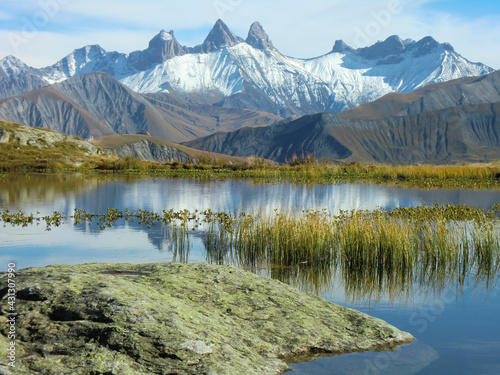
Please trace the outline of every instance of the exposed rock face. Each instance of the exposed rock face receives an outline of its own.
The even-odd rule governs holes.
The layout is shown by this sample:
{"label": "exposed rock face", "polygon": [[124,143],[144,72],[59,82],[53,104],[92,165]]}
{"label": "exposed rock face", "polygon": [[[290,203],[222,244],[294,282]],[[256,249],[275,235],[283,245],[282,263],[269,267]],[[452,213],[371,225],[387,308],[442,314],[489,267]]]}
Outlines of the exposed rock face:
{"label": "exposed rock face", "polygon": [[[218,133],[202,138],[184,143],[185,146],[216,153],[221,153],[229,155],[253,156],[262,157],[279,162],[289,161],[296,157],[312,155],[317,158],[323,158],[346,159],[352,155],[352,151],[341,142],[335,131],[331,131],[331,123],[337,124],[337,116],[326,114],[316,114],[318,115],[305,116],[289,123],[284,123],[262,128],[245,128],[231,133]],[[342,125],[347,122],[343,120]]]}
{"label": "exposed rock face", "polygon": [[25,126],[13,124],[7,124],[0,121],[0,143],[14,142],[17,141],[20,146],[31,146],[41,148],[49,148],[53,146],[57,143],[74,143],[79,149],[83,151],[88,155],[106,154],[107,152],[84,140],[78,137],[62,134],[52,130],[33,128]]}
{"label": "exposed rock face", "polygon": [[227,108],[243,108],[269,112],[281,117],[298,116],[322,112],[335,113],[372,101],[394,91],[409,93],[430,83],[447,81],[461,77],[483,75],[494,71],[483,64],[470,62],[459,54],[447,43],[439,43],[431,37],[426,37],[418,42],[393,36],[370,47],[355,49],[338,40],[331,53],[310,59],[298,59],[283,55],[276,49],[259,23],[254,23],[251,27],[246,41],[234,34],[223,21],[218,20],[203,43],[193,48],[179,45],[172,32],[162,31],[151,40],[147,49],[126,54],[106,51],[97,45],[90,45],[76,50],[55,64],[41,69],[31,68],[11,56],[0,60],[0,98],[13,96],[92,72],[107,72],[137,93],[174,93],[182,97],[198,100],[202,97],[205,104],[218,104]]}
{"label": "exposed rock face", "polygon": [[266,49],[270,49],[274,50],[275,48],[266,32],[264,30],[261,24],[256,22],[251,25],[248,36],[246,40],[246,43],[257,49],[265,50]]}
{"label": "exposed rock face", "polygon": [[403,40],[398,36],[395,35],[388,38],[384,41],[377,42],[375,45],[368,47],[359,49],[356,53],[361,56],[368,59],[377,59],[389,56],[402,54],[405,50],[406,46]]}
{"label": "exposed rock face", "polygon": [[[358,351],[391,349],[414,340],[411,335],[400,331],[384,322],[353,310],[332,304],[318,297],[306,294],[280,282],[263,278],[234,267],[202,264],[165,264],[131,265],[90,264],[78,266],[51,266],[46,268],[21,270],[16,273],[17,302],[16,341],[16,374],[247,374],[279,374],[289,369],[284,360],[287,356],[321,352],[336,354]],[[0,356],[5,359],[8,342],[5,336],[8,324],[3,324],[0,339]],[[1,321],[6,323],[7,289],[1,291]],[[2,286],[6,284],[5,273],[2,277]]]}
{"label": "exposed rock face", "polygon": [[229,47],[244,42],[244,40],[233,33],[223,21],[219,19],[214,26],[201,46],[196,46],[191,50],[195,53],[207,53],[218,50],[225,47]]}
{"label": "exposed rock face", "polygon": [[354,50],[353,48],[349,46],[342,40],[336,40],[336,41],[333,48],[331,52],[336,53],[350,52]]}
{"label": "exposed rock face", "polygon": [[129,58],[130,64],[140,71],[146,70],[155,65],[161,64],[167,60],[177,56],[181,56],[187,53],[187,49],[181,45],[174,37],[174,31],[167,32],[163,30],[153,38],[149,43],[148,49],[141,51],[137,51],[131,54]]}
{"label": "exposed rock face", "polygon": [[500,139],[497,135],[500,131],[500,124],[497,120],[500,113],[500,103],[496,104],[484,104],[478,107],[462,106],[452,109],[386,119],[378,121],[357,120],[353,121],[329,114],[305,116],[288,124],[281,124],[264,128],[247,128],[228,133],[219,133],[192,141],[183,143],[185,146],[216,153],[231,155],[264,157],[279,162],[291,161],[294,156],[311,156],[318,159],[324,158],[347,161],[362,161],[386,163],[415,163],[448,164],[468,162],[491,162],[500,159]]}
{"label": "exposed rock face", "polygon": [[146,139],[144,139],[132,144],[127,144],[111,150],[110,151],[121,157],[133,156],[141,160],[160,162],[171,162],[175,161],[182,162],[187,162],[192,159],[189,155],[175,148],[164,145],[157,144]]}
{"label": "exposed rock face", "polygon": [[500,120],[500,71],[481,77],[473,77],[427,86],[410,94],[392,93],[378,100],[335,115],[325,113],[302,117],[289,123],[264,128],[242,129],[229,133],[219,133],[183,143],[187,146],[206,151],[246,157],[251,155],[268,158],[281,162],[292,159],[294,154],[299,157],[308,154],[321,158],[390,163],[433,163],[490,162],[500,159]]}
{"label": "exposed rock face", "polygon": [[17,95],[37,89],[46,85],[46,81],[38,75],[36,69],[28,67],[25,63],[13,56],[8,56],[1,60],[0,61],[0,97]]}
{"label": "exposed rock face", "polygon": [[115,134],[135,134],[142,131],[159,138],[173,142],[179,142],[207,135],[216,130],[231,130],[246,126],[261,126],[281,120],[278,116],[256,111],[229,109],[212,106],[204,106],[167,94],[160,94],[153,96],[145,96],[134,92],[106,73],[97,72],[83,75],[19,96],[0,100],[0,119],[32,126],[51,129],[89,139]]}

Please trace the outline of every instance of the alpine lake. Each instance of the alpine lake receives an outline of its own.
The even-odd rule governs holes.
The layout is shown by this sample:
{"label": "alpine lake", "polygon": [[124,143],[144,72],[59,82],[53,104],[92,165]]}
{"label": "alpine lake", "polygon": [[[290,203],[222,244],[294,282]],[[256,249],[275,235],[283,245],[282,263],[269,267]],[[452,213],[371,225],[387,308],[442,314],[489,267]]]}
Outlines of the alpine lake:
{"label": "alpine lake", "polygon": [[75,208],[90,213],[105,212],[109,209],[160,212],[165,210],[199,212],[209,209],[213,212],[277,215],[281,213],[295,214],[314,210],[331,216],[352,210],[374,210],[439,205],[463,205],[486,210],[500,202],[500,190],[444,189],[419,189],[367,183],[306,185],[287,183],[263,184],[245,180],[199,181],[192,179],[142,178],[122,175],[58,174],[7,174],[0,177],[0,211],[35,213],[39,216],[50,215],[56,211],[68,218],[47,230],[45,222],[15,226],[3,222],[0,227],[0,264],[5,272],[9,263],[14,262],[17,269],[58,264],[104,263],[202,262],[235,265],[267,277],[273,277],[307,292],[317,294],[329,301],[356,309],[382,319],[415,337],[414,342],[393,352],[370,352],[349,354],[335,357],[319,356],[301,359],[302,363],[292,364],[294,374],[467,374],[500,375],[500,298],[498,265],[481,273],[471,272],[458,277],[444,273],[439,277],[377,277],[365,280],[366,275],[353,273],[344,267],[321,267],[304,261],[294,267],[287,267],[264,260],[249,259],[225,249],[215,253],[206,249],[208,232],[205,225],[190,228],[180,247],[176,227],[162,224],[146,225],[138,220],[118,219],[105,229],[97,222],[74,223]]}

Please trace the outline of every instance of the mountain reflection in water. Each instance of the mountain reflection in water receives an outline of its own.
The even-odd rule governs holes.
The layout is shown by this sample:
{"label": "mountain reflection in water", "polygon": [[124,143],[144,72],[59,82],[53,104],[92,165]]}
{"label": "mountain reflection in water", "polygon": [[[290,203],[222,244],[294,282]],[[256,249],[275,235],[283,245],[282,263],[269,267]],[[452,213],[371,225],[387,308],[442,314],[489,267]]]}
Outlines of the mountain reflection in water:
{"label": "mountain reflection in water", "polygon": [[[117,262],[140,263],[182,261],[234,264],[265,276],[272,277],[335,302],[369,313],[413,334],[418,341],[393,353],[367,353],[319,359],[313,362],[292,365],[294,374],[408,374],[431,375],[444,373],[463,374],[500,374],[500,324],[498,320],[500,305],[498,257],[492,262],[483,259],[456,257],[446,262],[414,262],[406,267],[363,267],[363,263],[353,263],[339,257],[330,262],[311,262],[307,259],[291,264],[283,263],[235,250],[206,251],[207,233],[202,227],[185,238],[179,228],[157,225],[149,229],[137,223],[118,221],[102,232],[97,225],[78,224],[69,221],[47,232],[44,226],[0,228],[0,263],[6,264],[14,259],[20,268],[53,264],[70,264],[96,262]],[[331,215],[338,215],[341,210],[368,210],[451,204],[487,209],[500,201],[499,190],[426,190],[367,184],[324,185],[270,184],[255,184],[249,181],[221,181],[203,182],[181,179],[175,180],[114,176],[17,174],[0,177],[0,210],[35,212],[45,215],[57,211],[69,216],[74,214],[74,209],[83,209],[89,212],[105,211],[109,208],[153,211],[172,210],[205,210],[273,214],[275,209],[281,212],[300,213],[304,210],[324,210]]]}

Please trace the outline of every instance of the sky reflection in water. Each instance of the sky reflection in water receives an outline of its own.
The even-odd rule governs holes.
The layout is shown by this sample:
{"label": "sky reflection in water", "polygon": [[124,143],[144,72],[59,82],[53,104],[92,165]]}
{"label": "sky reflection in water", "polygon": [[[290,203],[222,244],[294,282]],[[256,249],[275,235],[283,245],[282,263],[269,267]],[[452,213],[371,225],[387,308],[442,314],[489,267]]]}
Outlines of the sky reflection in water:
{"label": "sky reflection in water", "polygon": [[[56,211],[71,215],[76,207],[91,212],[104,211],[108,208],[155,211],[187,209],[191,211],[210,208],[214,211],[270,212],[274,209],[296,212],[308,209],[325,209],[332,214],[338,214],[339,210],[388,208],[440,204],[463,204],[480,208],[487,208],[500,201],[500,193],[496,191],[407,189],[380,185],[360,184],[304,186],[285,183],[268,185],[242,181],[197,182],[183,179],[173,180],[164,179],[106,178],[81,175],[51,176],[39,175],[26,178],[21,175],[17,179],[0,180],[0,210],[49,213]],[[327,300],[353,307],[386,320],[403,330],[411,332],[418,340],[394,353],[373,353],[353,354],[294,365],[294,373],[302,374],[500,374],[500,298],[498,287],[493,287],[485,294],[481,285],[470,285],[459,292],[451,285],[439,294],[417,288],[410,298],[406,295],[398,299],[383,293],[376,298],[368,296],[354,300],[346,291],[344,281],[338,274],[324,275],[331,284],[317,291]],[[95,262],[120,262],[141,263],[179,261],[179,254],[173,254],[169,228],[157,226],[149,230],[136,224],[119,222],[112,228],[103,231],[83,224],[74,227],[70,222],[46,232],[44,226],[25,228],[0,227],[0,264],[16,261],[19,268],[52,264],[73,264]],[[202,233],[195,233],[190,239],[189,262],[207,261]],[[269,277],[270,272],[266,268],[256,271]],[[304,289],[311,289],[306,280],[305,285],[296,285]]]}

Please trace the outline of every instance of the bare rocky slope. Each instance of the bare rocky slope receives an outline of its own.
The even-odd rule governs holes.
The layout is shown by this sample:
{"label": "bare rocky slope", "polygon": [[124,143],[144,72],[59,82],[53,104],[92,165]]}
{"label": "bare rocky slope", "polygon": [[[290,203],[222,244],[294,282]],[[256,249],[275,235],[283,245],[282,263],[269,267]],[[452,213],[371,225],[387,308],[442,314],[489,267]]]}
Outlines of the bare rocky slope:
{"label": "bare rocky slope", "polygon": [[78,137],[64,134],[58,132],[45,129],[33,128],[17,124],[7,123],[0,120],[0,143],[15,143],[19,146],[29,146],[48,149],[62,143],[73,144],[83,152],[89,155],[93,155],[104,154],[103,150],[92,144]]}
{"label": "bare rocky slope", "polygon": [[134,92],[106,73],[90,73],[25,94],[0,100],[0,118],[5,120],[30,126],[50,129],[88,139],[117,134],[135,134],[142,131],[147,132],[155,137],[174,142],[181,142],[210,134],[216,131],[230,131],[245,126],[262,126],[281,121],[281,117],[257,111],[219,108],[194,104],[170,94],[164,94],[153,96],[144,96]]}
{"label": "bare rocky slope", "polygon": [[463,79],[427,86],[411,94],[392,93],[378,100],[336,115],[322,113],[303,117],[293,122],[260,129],[243,129],[229,133],[220,133],[185,143],[187,146],[232,155],[237,154],[241,156],[256,155],[282,162],[293,157],[311,154],[318,158],[327,158],[348,161],[371,161],[388,163],[449,163],[500,160],[500,71],[485,76]]}
{"label": "bare rocky slope", "polygon": [[[132,135],[115,135],[103,137],[89,142],[79,137],[65,134],[52,130],[40,128],[34,128],[18,124],[0,121],[0,148],[3,144],[0,154],[0,164],[4,163],[4,167],[9,167],[9,164],[16,165],[22,164],[33,165],[37,160],[30,160],[30,155],[43,161],[51,161],[68,165],[80,166],[94,157],[100,156],[113,158],[132,156],[144,161],[165,162],[191,162],[195,163],[204,155],[202,151],[162,140],[151,136],[138,134]],[[244,158],[233,157],[228,155],[213,154],[209,157],[228,161],[243,162]]]}
{"label": "bare rocky slope", "polygon": [[124,158],[130,156],[146,161],[163,162],[191,162],[196,163],[201,157],[206,157],[223,160],[230,162],[244,162],[244,158],[214,153],[209,154],[199,150],[170,142],[157,138],[142,134],[114,135],[103,137],[90,141],[90,143]]}

